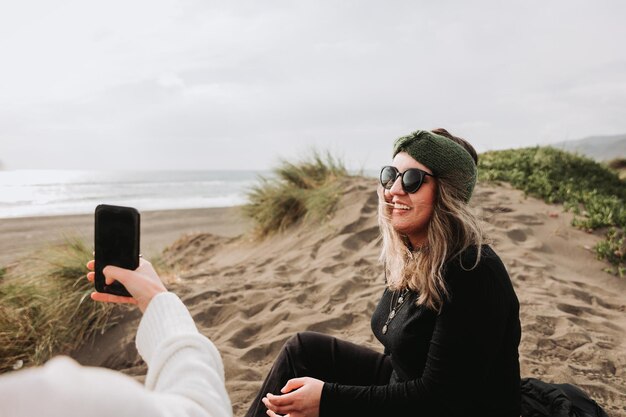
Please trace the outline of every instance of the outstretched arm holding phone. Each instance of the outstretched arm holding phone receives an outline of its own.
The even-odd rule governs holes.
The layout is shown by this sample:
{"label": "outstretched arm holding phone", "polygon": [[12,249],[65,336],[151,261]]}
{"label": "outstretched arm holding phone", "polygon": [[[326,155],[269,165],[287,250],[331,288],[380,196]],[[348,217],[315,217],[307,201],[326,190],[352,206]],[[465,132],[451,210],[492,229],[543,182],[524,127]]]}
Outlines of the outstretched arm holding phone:
{"label": "outstretched arm holding phone", "polygon": [[[137,304],[144,314],[137,331],[136,344],[138,351],[148,365],[145,387],[129,376],[108,369],[82,366],[67,357],[54,358],[42,367],[17,372],[0,377],[0,416],[14,417],[40,415],[53,416],[130,416],[195,416],[232,417],[232,409],[224,384],[223,364],[219,353],[211,341],[199,333],[187,309],[177,296],[167,291],[149,262],[141,260],[139,268],[133,271],[107,265],[104,271],[107,282],[119,281],[133,297],[126,297],[94,292],[91,296],[95,301]],[[91,272],[86,277],[93,282],[95,273]],[[86,266],[93,271],[94,264],[91,260]]]}

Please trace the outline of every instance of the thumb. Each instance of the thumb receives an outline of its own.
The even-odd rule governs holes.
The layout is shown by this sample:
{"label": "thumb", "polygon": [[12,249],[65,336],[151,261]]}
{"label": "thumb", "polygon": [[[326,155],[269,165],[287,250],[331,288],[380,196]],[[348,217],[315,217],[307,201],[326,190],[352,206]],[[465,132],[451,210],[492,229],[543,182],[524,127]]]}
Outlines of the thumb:
{"label": "thumb", "polygon": [[111,285],[114,281],[118,281],[124,285],[128,282],[129,278],[132,273],[132,271],[122,268],[115,266],[110,265],[103,268],[103,273],[106,279],[105,281],[106,285]]}
{"label": "thumb", "polygon": [[295,379],[290,379],[286,384],[281,390],[282,393],[286,393],[292,391],[301,387],[305,384],[306,380],[305,378],[293,378]]}

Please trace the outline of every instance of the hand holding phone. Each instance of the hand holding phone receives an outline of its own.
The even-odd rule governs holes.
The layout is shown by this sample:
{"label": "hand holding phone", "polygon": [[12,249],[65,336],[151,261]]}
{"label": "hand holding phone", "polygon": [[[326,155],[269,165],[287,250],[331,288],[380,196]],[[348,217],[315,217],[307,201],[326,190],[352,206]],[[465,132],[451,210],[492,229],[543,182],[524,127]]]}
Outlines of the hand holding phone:
{"label": "hand holding phone", "polygon": [[133,271],[139,267],[139,250],[140,218],[139,213],[135,208],[102,204],[97,206],[95,212],[95,288],[97,292],[129,297],[131,296],[127,289],[118,281],[107,283],[103,270],[107,266],[111,265]]}
{"label": "hand holding phone", "polygon": [[[118,281],[128,289],[132,297],[121,296],[107,293],[93,292],[90,297],[96,301],[104,302],[137,304],[143,313],[154,296],[162,292],[167,292],[167,290],[156,272],[150,263],[146,259],[141,259],[139,268],[133,271],[113,266],[106,266],[103,271],[108,282]],[[87,275],[88,280],[93,282],[95,278],[95,261],[92,260],[87,263],[87,268],[91,271]]]}

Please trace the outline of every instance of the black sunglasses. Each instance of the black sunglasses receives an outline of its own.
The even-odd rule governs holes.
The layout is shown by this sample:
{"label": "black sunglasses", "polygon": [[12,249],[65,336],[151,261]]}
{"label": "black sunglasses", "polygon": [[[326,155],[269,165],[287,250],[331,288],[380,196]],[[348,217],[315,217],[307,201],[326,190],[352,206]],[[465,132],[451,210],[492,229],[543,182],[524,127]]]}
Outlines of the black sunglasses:
{"label": "black sunglasses", "polygon": [[394,166],[385,166],[381,169],[380,176],[380,182],[384,189],[391,189],[397,178],[401,176],[401,184],[404,191],[408,193],[413,193],[417,192],[423,183],[425,176],[430,176],[434,178],[435,176],[417,168],[411,168],[401,173]]}

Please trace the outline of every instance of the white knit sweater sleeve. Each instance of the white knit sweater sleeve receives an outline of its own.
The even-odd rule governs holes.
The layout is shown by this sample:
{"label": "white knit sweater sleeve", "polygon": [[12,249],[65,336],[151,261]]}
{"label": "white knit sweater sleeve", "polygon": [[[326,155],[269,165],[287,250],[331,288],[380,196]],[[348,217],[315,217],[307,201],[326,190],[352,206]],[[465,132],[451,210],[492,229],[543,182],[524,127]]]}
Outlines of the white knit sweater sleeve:
{"label": "white knit sweater sleeve", "polygon": [[147,416],[232,417],[232,408],[225,388],[223,365],[219,353],[210,340],[199,334],[189,312],[177,296],[172,293],[163,293],[156,296],[150,303],[140,323],[136,340],[138,350],[148,365],[145,387],[129,376],[103,368],[83,367],[67,357],[59,357],[51,360],[43,367],[16,372],[0,377],[0,417],[16,417],[40,415],[50,416],[139,417]]}

